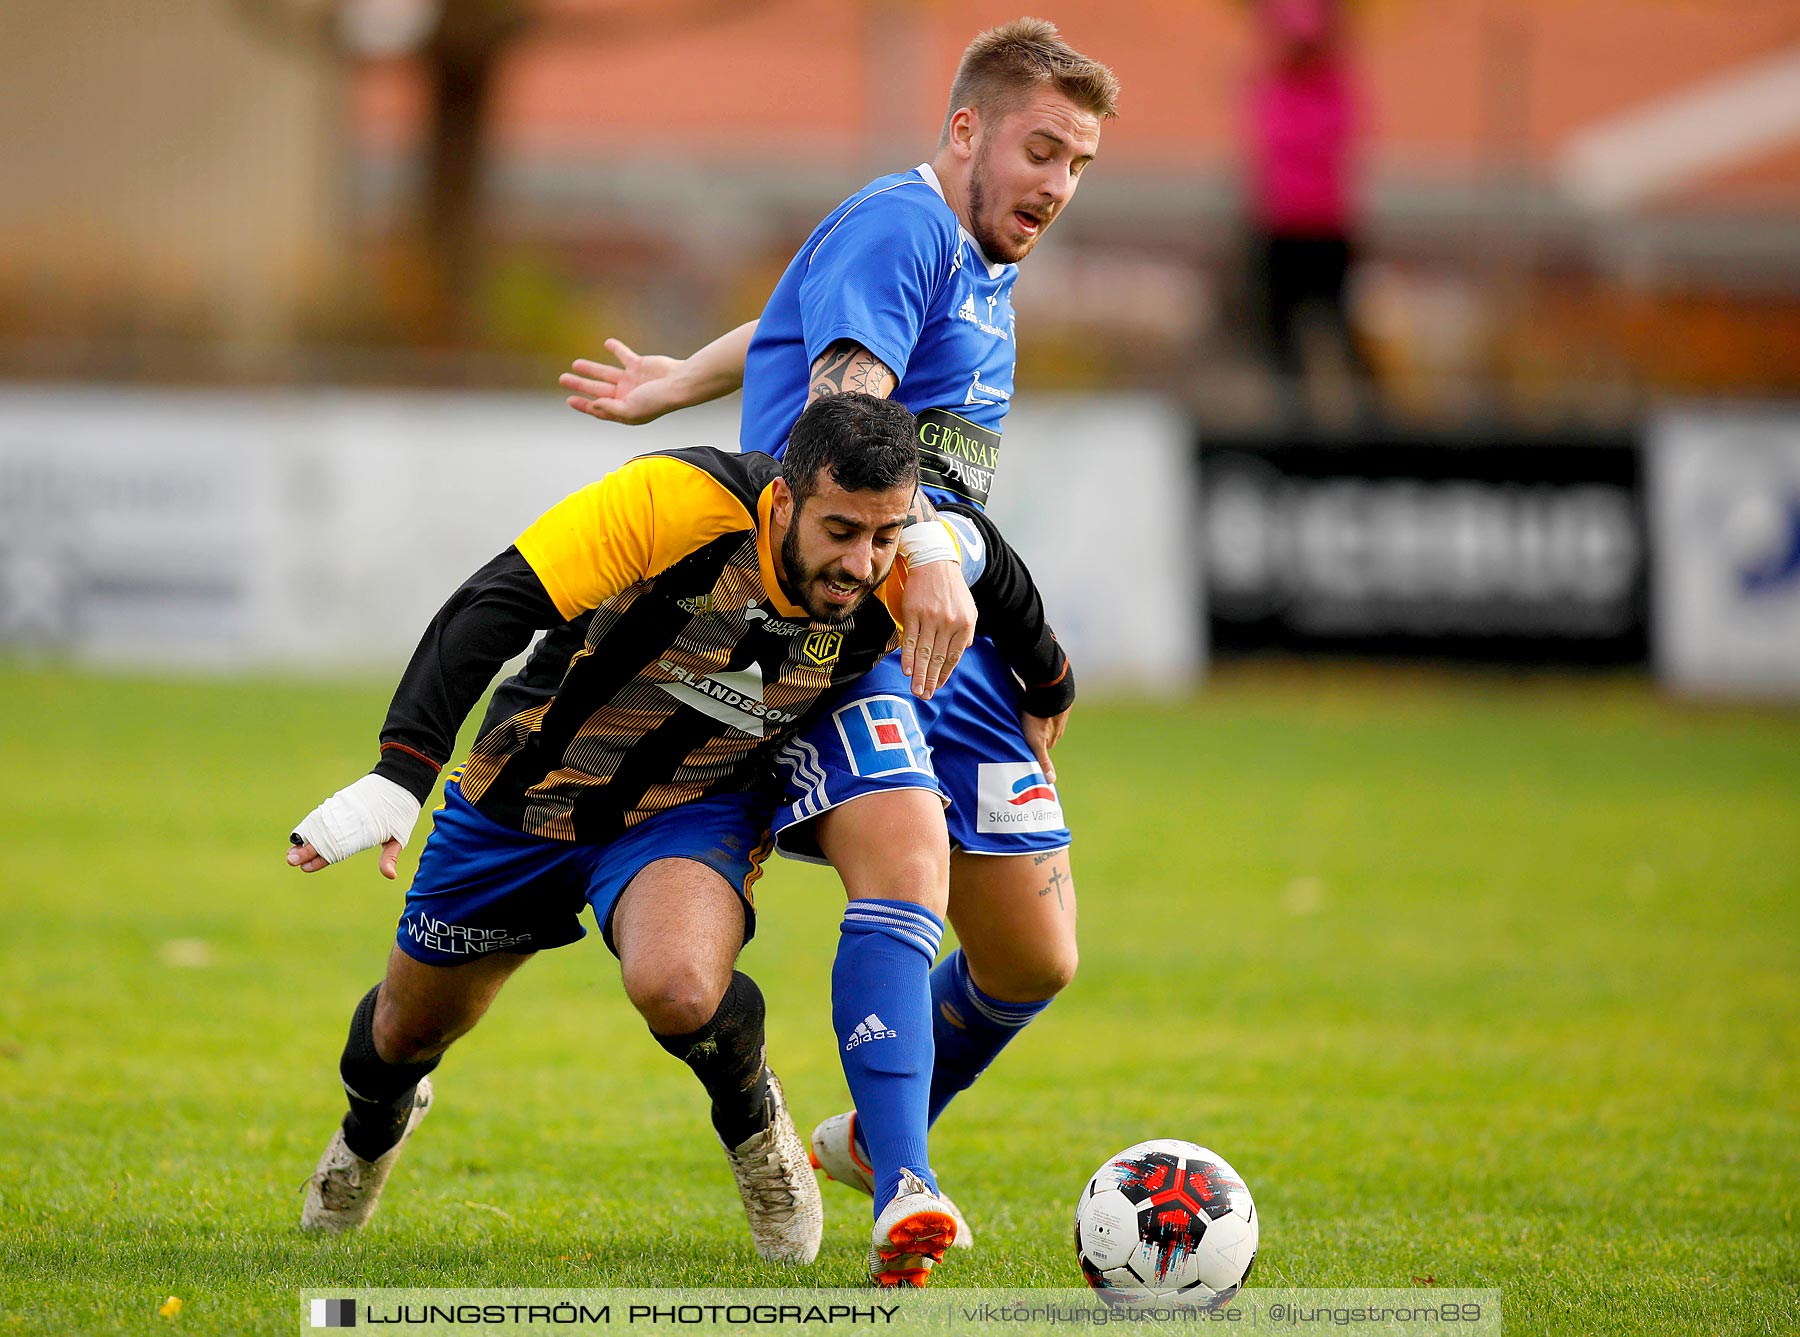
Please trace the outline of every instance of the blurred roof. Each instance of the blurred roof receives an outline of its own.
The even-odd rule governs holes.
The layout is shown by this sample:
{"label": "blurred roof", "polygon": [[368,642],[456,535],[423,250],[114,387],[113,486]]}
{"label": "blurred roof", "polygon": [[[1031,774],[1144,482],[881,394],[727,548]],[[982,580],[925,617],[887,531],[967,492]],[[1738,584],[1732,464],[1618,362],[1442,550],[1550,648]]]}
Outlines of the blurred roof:
{"label": "blurred roof", "polygon": [[[505,62],[497,91],[491,147],[500,158],[579,162],[717,164],[733,169],[804,169],[925,157],[935,140],[948,84],[962,47],[977,29],[1018,15],[1022,4],[933,0],[746,0],[737,13],[663,28],[645,24],[616,42],[602,25],[563,29],[551,18],[518,42]],[[1784,0],[1371,0],[1354,11],[1355,62],[1362,75],[1371,167],[1383,175],[1427,180],[1499,175],[1551,177],[1585,135],[1688,104],[1697,90],[1725,88],[1785,55],[1800,61],[1800,5]],[[1212,173],[1232,166],[1241,82],[1257,55],[1249,5],[1239,0],[1062,0],[1023,6],[1048,14],[1076,46],[1112,65],[1123,81],[1122,116],[1105,134],[1102,165],[1136,176],[1179,168]],[[1760,141],[1735,144],[1659,183],[1654,202],[1791,210],[1800,206],[1800,134],[1774,123]],[[426,110],[417,70],[403,60],[367,65],[358,80],[356,123],[361,146],[380,156],[415,143]]]}

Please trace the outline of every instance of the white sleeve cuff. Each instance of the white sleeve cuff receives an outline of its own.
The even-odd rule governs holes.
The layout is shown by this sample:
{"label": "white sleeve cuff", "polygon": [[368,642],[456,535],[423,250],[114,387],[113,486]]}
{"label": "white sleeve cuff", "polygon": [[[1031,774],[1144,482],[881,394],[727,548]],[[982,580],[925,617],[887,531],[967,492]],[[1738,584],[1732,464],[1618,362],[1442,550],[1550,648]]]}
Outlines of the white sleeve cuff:
{"label": "white sleeve cuff", "polygon": [[960,562],[960,551],[954,532],[946,522],[940,519],[914,522],[902,529],[899,542],[900,552],[912,568],[942,561]]}

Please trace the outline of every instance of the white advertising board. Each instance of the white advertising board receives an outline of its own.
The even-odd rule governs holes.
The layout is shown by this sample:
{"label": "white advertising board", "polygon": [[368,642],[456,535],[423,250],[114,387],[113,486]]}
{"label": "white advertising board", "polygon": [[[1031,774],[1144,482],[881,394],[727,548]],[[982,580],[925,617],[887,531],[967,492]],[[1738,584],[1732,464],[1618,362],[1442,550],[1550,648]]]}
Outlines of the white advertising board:
{"label": "white advertising board", "polygon": [[1190,690],[1203,667],[1205,626],[1200,585],[1200,539],[1191,422],[1172,406],[1145,396],[1037,397],[1010,410],[989,511],[1031,569],[1044,595],[1049,616],[1083,683],[1102,683],[1151,693]]}
{"label": "white advertising board", "polygon": [[1800,695],[1800,407],[1674,408],[1658,416],[1650,435],[1654,655],[1659,676],[1674,689],[1701,694]]}
{"label": "white advertising board", "polygon": [[[602,424],[568,411],[556,394],[103,392],[81,388],[0,388],[0,654],[38,653],[117,665],[399,670],[431,615],[454,588],[553,502],[640,452],[699,444],[736,447],[737,401],[729,399],[634,429]],[[1012,418],[994,511],[1039,578],[1051,616],[1085,683],[1184,688],[1198,669],[1201,630],[1187,513],[1191,492],[1185,423],[1153,400],[1070,400],[1040,403]]]}

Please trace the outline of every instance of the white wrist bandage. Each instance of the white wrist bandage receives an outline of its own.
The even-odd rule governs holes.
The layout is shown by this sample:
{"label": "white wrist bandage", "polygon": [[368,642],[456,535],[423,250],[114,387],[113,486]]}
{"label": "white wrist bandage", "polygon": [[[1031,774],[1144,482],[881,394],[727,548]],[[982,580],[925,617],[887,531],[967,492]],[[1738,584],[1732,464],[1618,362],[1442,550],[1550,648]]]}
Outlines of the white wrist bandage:
{"label": "white wrist bandage", "polygon": [[382,844],[389,839],[397,839],[404,848],[423,805],[408,790],[381,775],[367,774],[318,805],[294,830],[292,837],[310,844],[327,863],[336,863],[356,853]]}
{"label": "white wrist bandage", "polygon": [[913,568],[941,561],[952,561],[960,563],[960,552],[954,535],[948,524],[939,518],[910,524],[901,530],[899,542],[900,553]]}

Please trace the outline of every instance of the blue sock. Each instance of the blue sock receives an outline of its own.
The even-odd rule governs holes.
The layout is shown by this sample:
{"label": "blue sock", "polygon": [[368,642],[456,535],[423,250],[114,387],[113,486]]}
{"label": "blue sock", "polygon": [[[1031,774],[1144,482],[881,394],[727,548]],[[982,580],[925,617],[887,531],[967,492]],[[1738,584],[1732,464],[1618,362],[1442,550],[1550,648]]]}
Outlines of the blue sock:
{"label": "blue sock", "polygon": [[[1048,1000],[1018,1003],[1001,1001],[986,994],[975,985],[959,948],[930,972],[935,1058],[929,1094],[928,1121],[934,1124],[955,1095],[968,1088],[1012,1039],[1052,1001]],[[858,1118],[858,1145],[867,1153]]]}
{"label": "blue sock", "polygon": [[857,1115],[857,1123],[875,1178],[874,1212],[877,1217],[897,1193],[902,1166],[937,1187],[929,1162],[927,1139],[930,1081],[933,1065],[933,1036],[930,971],[941,942],[944,924],[934,913],[910,902],[873,898],[848,903],[832,974],[833,1019],[840,1045],[840,1055]]}
{"label": "blue sock", "polygon": [[973,982],[961,949],[956,950],[931,973],[931,986],[936,1054],[929,1096],[929,1119],[933,1124],[956,1095],[969,1087],[1016,1035],[1052,1001],[1003,1002],[982,992]]}

